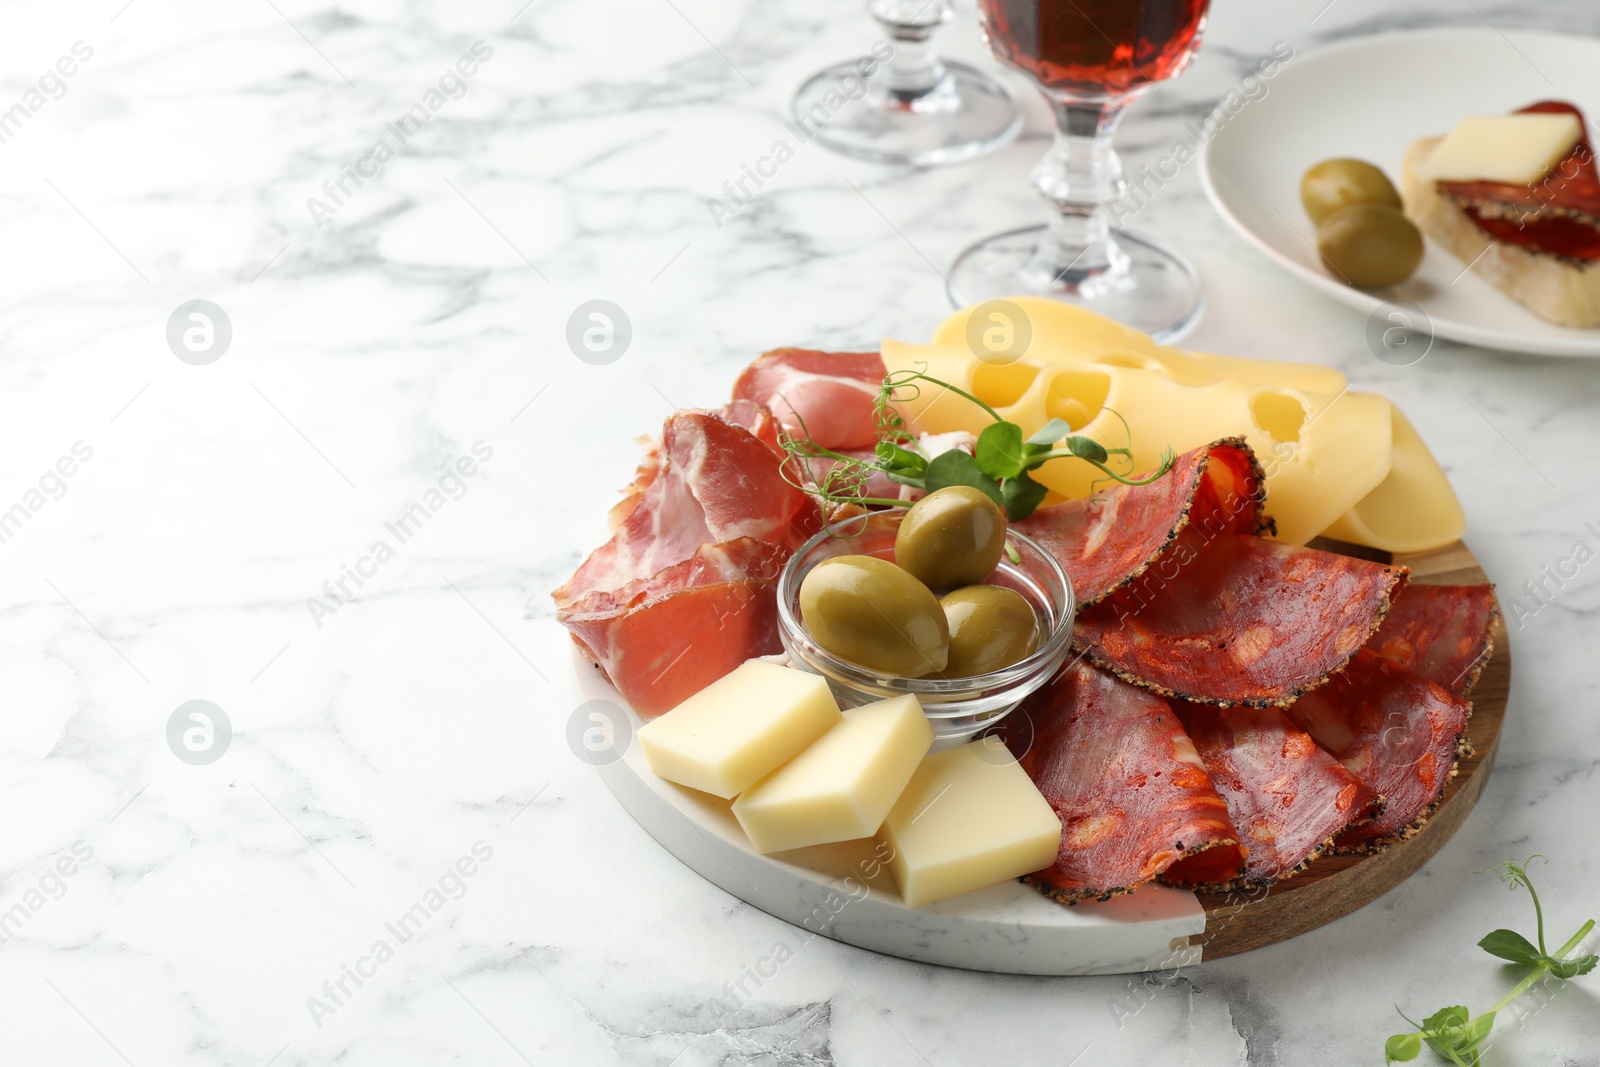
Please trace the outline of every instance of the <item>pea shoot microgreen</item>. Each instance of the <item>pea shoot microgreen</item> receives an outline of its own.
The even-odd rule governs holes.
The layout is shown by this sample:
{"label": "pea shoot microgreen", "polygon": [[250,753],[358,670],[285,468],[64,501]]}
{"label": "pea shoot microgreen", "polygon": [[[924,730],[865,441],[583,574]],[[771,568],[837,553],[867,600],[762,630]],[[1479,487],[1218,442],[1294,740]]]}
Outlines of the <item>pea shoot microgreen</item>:
{"label": "pea shoot microgreen", "polygon": [[[779,432],[780,445],[794,463],[785,463],[785,478],[828,503],[866,506],[898,506],[902,500],[870,496],[866,487],[877,473],[895,483],[929,492],[957,484],[978,488],[1003,508],[1011,522],[1027,518],[1045,500],[1049,489],[1030,474],[1052,460],[1074,458],[1100,469],[1106,479],[1130,486],[1146,485],[1166,475],[1175,462],[1170,448],[1164,451],[1158,469],[1142,478],[1130,477],[1134,464],[1130,444],[1112,449],[1089,437],[1075,434],[1067,421],[1054,417],[1031,436],[976,395],[915,368],[887,374],[874,398],[874,423],[878,439],[871,460],[818,446],[796,412],[800,433]],[[924,453],[893,404],[917,399],[924,382],[955,394],[978,406],[994,420],[977,435],[971,454],[957,447],[930,457]],[[830,463],[820,474],[812,464],[821,459]],[[1125,470],[1113,470],[1113,461]]]}
{"label": "pea shoot microgreen", "polygon": [[1481,873],[1497,871],[1513,891],[1520,886],[1527,889],[1533,902],[1537,921],[1537,946],[1513,930],[1495,929],[1477,944],[1491,955],[1530,970],[1514,988],[1489,1009],[1473,1018],[1465,1006],[1445,1007],[1419,1023],[1400,1013],[1417,1030],[1389,1037],[1385,1045],[1385,1065],[1416,1059],[1424,1044],[1442,1058],[1459,1067],[1480,1067],[1480,1052],[1493,1027],[1498,1014],[1547,976],[1562,981],[1591,972],[1600,960],[1594,953],[1569,957],[1596,927],[1593,918],[1552,955],[1546,948],[1542,907],[1525,865],[1510,859]]}

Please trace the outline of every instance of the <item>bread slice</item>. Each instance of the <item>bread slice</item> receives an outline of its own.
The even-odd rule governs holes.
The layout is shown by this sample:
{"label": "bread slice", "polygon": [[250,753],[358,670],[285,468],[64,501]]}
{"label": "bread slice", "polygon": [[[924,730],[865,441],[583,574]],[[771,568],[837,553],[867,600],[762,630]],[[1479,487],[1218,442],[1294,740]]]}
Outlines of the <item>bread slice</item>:
{"label": "bread slice", "polygon": [[1544,319],[1559,325],[1578,328],[1600,327],[1600,268],[1495,240],[1478,228],[1454,201],[1438,192],[1434,182],[1419,175],[1420,166],[1441,138],[1429,137],[1416,140],[1407,149],[1402,168],[1401,192],[1404,212],[1425,234],[1481,276]]}

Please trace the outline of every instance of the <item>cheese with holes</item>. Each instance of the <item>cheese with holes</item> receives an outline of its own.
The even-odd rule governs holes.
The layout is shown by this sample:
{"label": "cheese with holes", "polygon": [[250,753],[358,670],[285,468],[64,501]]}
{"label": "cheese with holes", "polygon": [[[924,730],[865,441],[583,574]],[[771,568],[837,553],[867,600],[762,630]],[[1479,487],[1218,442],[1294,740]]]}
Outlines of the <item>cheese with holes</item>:
{"label": "cheese with holes", "polygon": [[[1155,343],[1149,336],[1086,309],[1042,297],[1017,297],[968,307],[952,314],[935,329],[933,347],[948,346],[973,358],[1000,365],[1021,359],[1039,367],[1052,364],[1113,366],[1157,371],[1184,385],[1204,385],[1234,379],[1334,394],[1346,386],[1345,377],[1335,369],[1316,365],[1250,359],[1187,351]],[[1011,304],[1026,321],[1013,323],[1003,304]],[[972,316],[982,316],[975,324]]]}
{"label": "cheese with holes", "polygon": [[825,678],[762,660],[751,660],[639,729],[637,737],[653,771],[661,778],[724,798],[732,798],[797,755],[843,720]]}
{"label": "cheese with holes", "polygon": [[878,837],[891,852],[888,866],[907,906],[918,907],[1003,882],[1049,867],[1057,858],[1062,830],[1058,817],[1004,745],[992,737],[926,756],[891,810]]}
{"label": "cheese with holes", "polygon": [[[1152,471],[1166,448],[1177,454],[1227,437],[1242,436],[1253,447],[1267,475],[1267,510],[1278,522],[1277,538],[1289,544],[1306,544],[1373,491],[1389,474],[1392,431],[1391,405],[1378,395],[1347,391],[1320,393],[1232,378],[1195,386],[1181,384],[1166,373],[1105,365],[991,365],[945,346],[907,346],[887,341],[882,352],[891,371],[931,355],[929,372],[979,397],[1031,435],[1053,417],[1108,447],[1131,446],[1132,466],[1114,467],[1124,473]],[[936,433],[959,429],[978,433],[991,419],[981,408],[957,393],[921,382],[920,394],[897,402],[915,430]],[[1042,467],[1032,475],[1061,498],[1083,497],[1108,484],[1100,470],[1081,460],[1063,457]]]}
{"label": "cheese with holes", "polygon": [[1392,459],[1388,476],[1325,531],[1329,537],[1395,552],[1420,552],[1448,545],[1462,537],[1466,522],[1463,509],[1442,468],[1408,419],[1399,410],[1391,406],[1393,437]]}
{"label": "cheese with holes", "polygon": [[1419,167],[1420,176],[1431,181],[1485,181],[1524,184],[1538,181],[1569,153],[1583,133],[1581,121],[1571,113],[1515,113],[1509,114],[1465,117],[1437,144]]}
{"label": "cheese with holes", "polygon": [[757,851],[767,853],[874,836],[932,744],[934,734],[916,698],[907,694],[846,711],[842,720],[799,755],[742,793],[731,809]]}

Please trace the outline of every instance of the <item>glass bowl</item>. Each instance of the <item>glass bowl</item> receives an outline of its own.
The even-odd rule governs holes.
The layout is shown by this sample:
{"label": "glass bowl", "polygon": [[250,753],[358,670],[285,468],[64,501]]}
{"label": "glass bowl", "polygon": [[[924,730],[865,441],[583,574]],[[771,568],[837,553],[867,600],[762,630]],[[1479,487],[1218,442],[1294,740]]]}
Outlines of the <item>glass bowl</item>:
{"label": "glass bowl", "polygon": [[895,536],[908,507],[867,513],[837,522],[805,543],[788,562],[780,576],[777,589],[780,638],[793,666],[825,677],[842,709],[908,693],[917,697],[933,729],[936,750],[962,743],[1011,712],[1022,699],[1049,681],[1060,668],[1070,648],[1075,602],[1069,579],[1055,559],[1035,541],[1012,530],[1006,537],[1017,553],[1016,563],[1005,555],[986,583],[1011,588],[1025,598],[1037,613],[1044,638],[1034,654],[1001,670],[960,679],[908,678],[880,673],[836,656],[814,642],[801,625],[798,593],[807,574],[819,563],[841,555],[862,554],[893,560]]}

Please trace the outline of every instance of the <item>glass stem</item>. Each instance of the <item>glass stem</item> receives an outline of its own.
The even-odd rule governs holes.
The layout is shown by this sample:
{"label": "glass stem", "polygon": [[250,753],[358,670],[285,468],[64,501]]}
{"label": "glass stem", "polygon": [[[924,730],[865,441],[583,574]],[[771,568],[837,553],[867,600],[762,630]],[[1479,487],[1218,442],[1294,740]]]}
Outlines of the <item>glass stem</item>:
{"label": "glass stem", "polygon": [[880,77],[873,79],[873,89],[879,95],[889,96],[900,102],[908,102],[932,93],[943,85],[947,78],[946,69],[934,53],[931,41],[934,31],[953,15],[951,0],[873,0],[868,7],[882,28],[892,52]]}
{"label": "glass stem", "polygon": [[1112,146],[1112,137],[1130,98],[1101,102],[1084,102],[1053,98],[1051,102],[1057,125],[1053,145],[1033,170],[1032,178],[1037,189],[1055,209],[1035,257],[1035,267],[1050,270],[1056,282],[1074,287],[1090,280],[1102,285],[1112,284],[1129,270],[1127,258],[1111,235],[1112,205],[1127,192],[1122,165]]}

